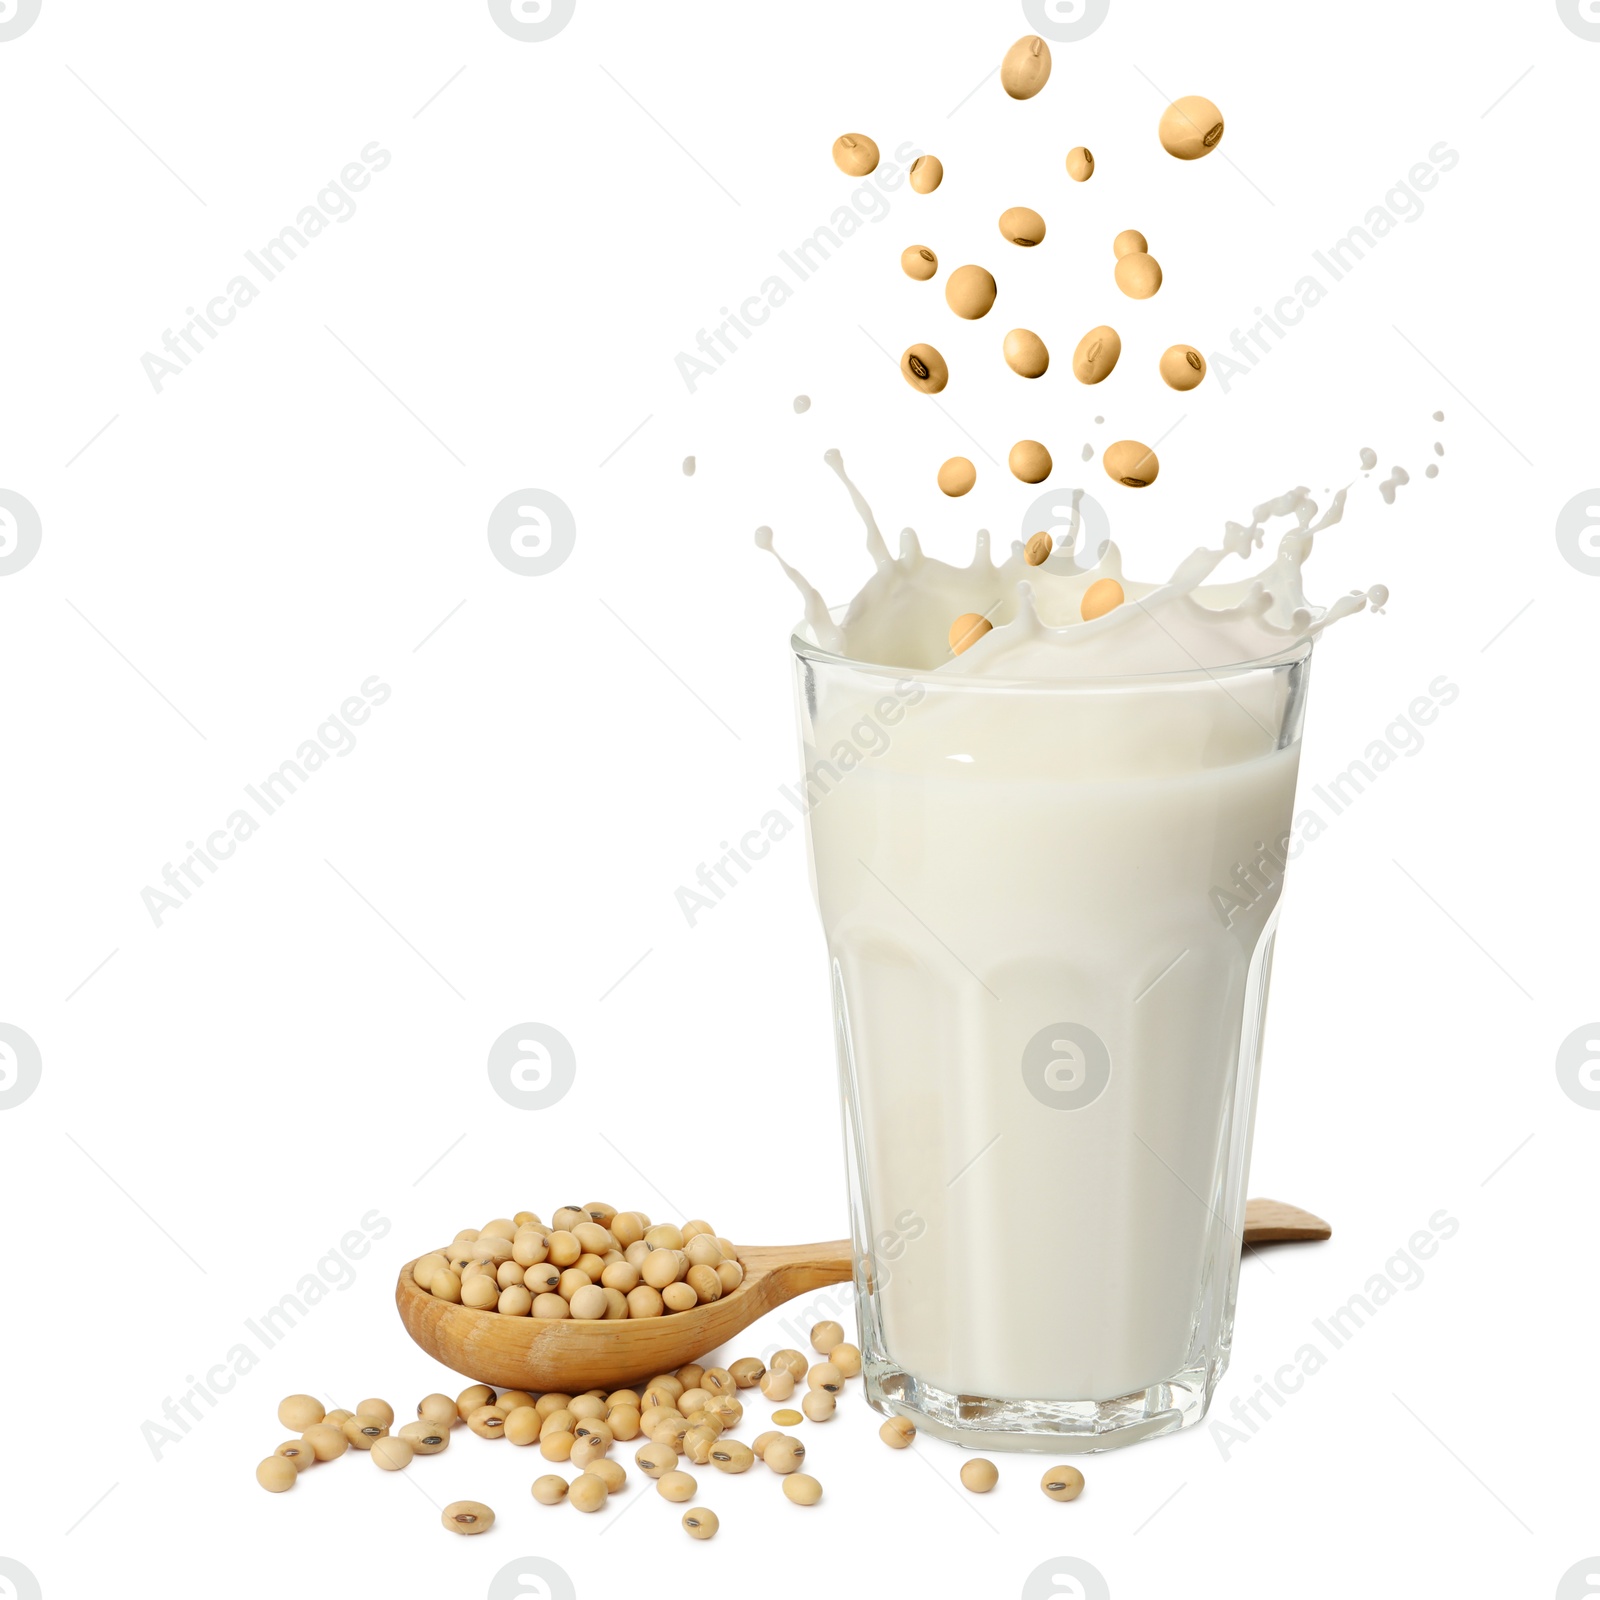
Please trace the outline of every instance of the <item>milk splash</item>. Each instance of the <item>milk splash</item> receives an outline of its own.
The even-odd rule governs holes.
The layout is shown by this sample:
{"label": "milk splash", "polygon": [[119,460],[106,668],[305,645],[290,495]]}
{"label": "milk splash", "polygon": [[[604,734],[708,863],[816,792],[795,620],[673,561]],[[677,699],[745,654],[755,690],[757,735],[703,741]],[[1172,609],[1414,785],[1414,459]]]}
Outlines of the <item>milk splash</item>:
{"label": "milk splash", "polygon": [[[757,529],[756,544],[772,553],[803,598],[805,629],[819,648],[857,662],[1020,681],[1142,675],[1226,668],[1279,657],[1314,639],[1334,622],[1369,607],[1380,611],[1389,596],[1384,586],[1352,591],[1324,609],[1305,600],[1301,574],[1317,533],[1341,521],[1348,490],[1341,487],[1322,515],[1306,487],[1296,487],[1253,508],[1249,524],[1228,522],[1221,547],[1195,549],[1162,585],[1125,577],[1120,550],[1110,542],[1089,570],[1070,559],[1077,521],[1042,566],[1028,566],[1020,539],[998,565],[993,561],[988,530],[978,530],[972,562],[962,569],[925,555],[913,529],[902,531],[899,556],[892,556],[870,508],[847,474],[837,449],[823,457],[844,484],[865,527],[867,551],[875,570],[836,620],[820,593],[776,552],[771,527]],[[1247,557],[1264,544],[1268,524],[1287,517],[1295,524],[1279,538],[1275,557],[1259,574],[1231,582],[1206,582],[1229,556]],[[1108,577],[1122,585],[1126,603],[1091,621],[1081,620],[1081,599],[1091,584]],[[958,656],[949,649],[948,632],[954,618],[973,611],[989,619],[994,629]]]}

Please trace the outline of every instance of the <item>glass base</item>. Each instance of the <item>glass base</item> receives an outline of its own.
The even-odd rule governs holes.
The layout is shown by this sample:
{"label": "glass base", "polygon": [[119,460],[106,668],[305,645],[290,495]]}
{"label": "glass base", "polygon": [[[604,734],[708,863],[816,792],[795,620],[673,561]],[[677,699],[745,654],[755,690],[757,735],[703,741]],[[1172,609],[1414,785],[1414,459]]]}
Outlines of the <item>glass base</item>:
{"label": "glass base", "polygon": [[969,1449],[1070,1454],[1104,1452],[1195,1425],[1204,1418],[1212,1393],[1226,1366],[1226,1357],[1212,1370],[1194,1367],[1136,1393],[1104,1401],[1019,1400],[953,1394],[924,1382],[888,1360],[869,1358],[864,1367],[866,1394],[874,1408],[886,1414],[907,1416],[923,1432]]}

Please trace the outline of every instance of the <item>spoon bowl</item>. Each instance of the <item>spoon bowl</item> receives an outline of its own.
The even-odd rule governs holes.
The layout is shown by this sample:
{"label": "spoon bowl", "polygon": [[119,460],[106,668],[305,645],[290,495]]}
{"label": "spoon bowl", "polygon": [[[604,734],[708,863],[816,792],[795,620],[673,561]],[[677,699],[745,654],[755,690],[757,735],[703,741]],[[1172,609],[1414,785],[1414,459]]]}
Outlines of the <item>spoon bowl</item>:
{"label": "spoon bowl", "polygon": [[[853,1270],[850,1240],[785,1247],[748,1247],[735,1250],[745,1276],[734,1291],[687,1311],[653,1318],[588,1321],[509,1316],[438,1299],[416,1284],[411,1261],[400,1272],[395,1294],[398,1311],[413,1341],[438,1361],[473,1381],[501,1389],[564,1393],[625,1387],[695,1361],[786,1301],[825,1286],[851,1280]],[[1244,1244],[1325,1239],[1332,1233],[1328,1223],[1301,1209],[1268,1199],[1247,1202]]]}

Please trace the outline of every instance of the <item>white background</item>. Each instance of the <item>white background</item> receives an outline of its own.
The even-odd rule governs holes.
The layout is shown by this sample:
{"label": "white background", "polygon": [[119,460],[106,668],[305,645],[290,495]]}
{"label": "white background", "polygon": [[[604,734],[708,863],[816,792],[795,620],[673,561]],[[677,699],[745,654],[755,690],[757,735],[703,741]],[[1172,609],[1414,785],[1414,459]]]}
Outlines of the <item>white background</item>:
{"label": "white background", "polygon": [[[0,583],[5,829],[0,1018],[39,1046],[41,1085],[0,1119],[10,1449],[0,1459],[0,1550],[53,1598],[98,1590],[274,1596],[294,1588],[478,1592],[520,1555],[556,1560],[581,1596],[758,1583],[775,1596],[896,1588],[1011,1595],[1049,1557],[1090,1561],[1114,1595],[1555,1594],[1563,1572],[1598,1551],[1590,1413],[1597,1114],[1560,1090],[1556,1049],[1594,1017],[1591,649],[1597,581],[1560,556],[1557,513],[1600,477],[1593,444],[1593,108],[1600,54],[1544,0],[1513,6],[1114,3],[1090,38],[1057,44],[1049,88],[1018,105],[988,75],[1027,23],[1018,4],[580,4],[557,37],[520,43],[481,4],[45,4],[36,24],[0,47],[1,485],[38,509],[40,552]],[[1313,593],[1387,582],[1389,614],[1343,624],[1319,651],[1301,793],[1349,765],[1441,674],[1460,697],[1294,864],[1280,934],[1252,1188],[1327,1215],[1334,1240],[1247,1261],[1220,1418],[1443,1209],[1460,1231],[1295,1397],[1227,1458],[1207,1428],[1084,1462],[1090,1485],[1074,1506],[1044,1500],[1037,1457],[1006,1458],[986,1500],[954,1488],[960,1452],[930,1441],[891,1456],[856,1390],[810,1445],[825,1501],[801,1513],[765,1474],[701,1483],[724,1531],[696,1547],[640,1478],[594,1519],[529,1500],[541,1460],[469,1437],[393,1479],[352,1455],[275,1498],[252,1483],[284,1392],[414,1400],[457,1381],[408,1344],[390,1303],[399,1263],[490,1216],[593,1198],[712,1222],[744,1243],[836,1238],[846,1226],[825,964],[797,833],[691,929],[673,894],[771,806],[796,767],[786,640],[795,599],[749,536],[761,521],[836,602],[865,575],[860,531],[820,455],[839,444],[890,533],[912,523],[933,552],[963,560],[979,522],[1009,541],[1035,495],[992,463],[1026,435],[1108,508],[1131,569],[1156,575],[1271,493],[1355,482],[1344,526],[1318,541]],[[846,128],[942,155],[948,176],[932,198],[904,187],[692,394],[674,362],[852,196],[828,150]],[[1153,370],[1169,342],[1222,351],[1443,141],[1460,161],[1249,375],[1176,396]],[[140,896],[375,674],[393,691],[357,736],[158,928]],[[157,394],[140,363],[374,140],[393,157],[356,202]],[[140,1430],[374,1210],[389,1229],[330,1296],[157,1461]],[[529,1020],[560,1029],[576,1051],[576,1085],[552,1110],[514,1112],[488,1082],[490,1042]],[[557,572],[517,576],[490,552],[490,509],[533,486],[572,508],[578,542]],[[1007,301],[985,324],[960,324],[896,263],[911,242],[995,269]],[[1220,154],[1181,165],[1154,138],[1166,98],[1209,94],[1228,118]],[[1156,486],[1121,492],[1078,447],[1165,434]],[[1110,287],[1111,235],[1143,229],[1167,286],[1137,305]],[[903,384],[883,355],[934,340],[958,369],[940,411]],[[1100,390],[1074,384],[1065,358],[1083,329],[1118,323],[1124,364]],[[1043,332],[1058,360],[1036,386],[1010,377],[988,347],[1014,321]],[[446,1538],[434,1506],[471,1495],[500,1511],[488,1539]],[[1039,208],[1051,234],[1026,260],[993,227],[1009,203]],[[959,451],[981,468],[967,500],[937,494],[935,466]],[[1090,185],[1069,184],[1061,157],[1082,141],[1100,162]],[[1412,475],[1392,508],[1375,491],[1396,460]]]}

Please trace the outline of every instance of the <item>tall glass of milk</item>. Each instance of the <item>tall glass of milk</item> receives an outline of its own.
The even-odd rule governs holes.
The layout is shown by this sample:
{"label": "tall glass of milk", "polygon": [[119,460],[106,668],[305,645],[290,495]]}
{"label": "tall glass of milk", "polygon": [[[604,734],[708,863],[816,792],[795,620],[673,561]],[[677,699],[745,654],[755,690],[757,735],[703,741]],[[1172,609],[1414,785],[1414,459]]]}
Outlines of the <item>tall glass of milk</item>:
{"label": "tall glass of milk", "polygon": [[1312,646],[1305,638],[1265,662],[1140,676],[1021,681],[861,664],[795,636],[794,646],[812,877],[829,951],[850,1188],[860,1334],[869,1399],[938,1436],[986,1449],[1102,1450],[1197,1423],[1227,1363],[1234,1316],[1262,1030],[1295,787]]}

